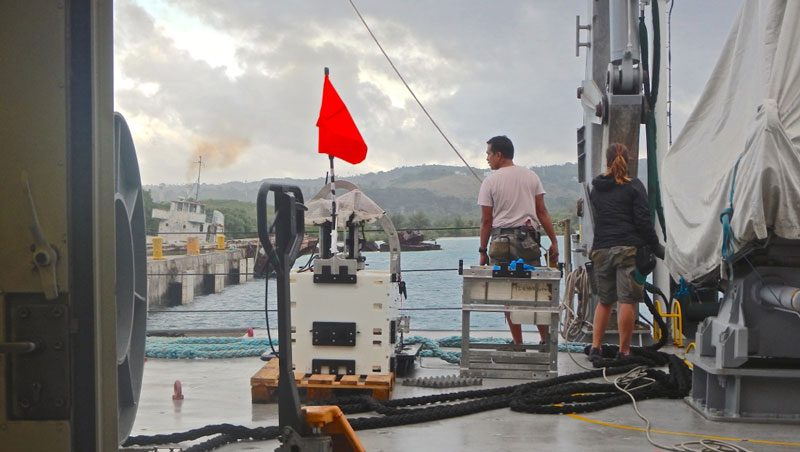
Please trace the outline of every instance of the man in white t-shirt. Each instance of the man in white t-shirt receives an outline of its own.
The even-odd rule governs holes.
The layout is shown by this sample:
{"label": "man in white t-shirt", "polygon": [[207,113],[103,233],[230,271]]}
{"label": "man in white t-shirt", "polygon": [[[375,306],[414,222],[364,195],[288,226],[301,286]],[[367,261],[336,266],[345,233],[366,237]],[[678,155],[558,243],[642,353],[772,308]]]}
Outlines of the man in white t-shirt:
{"label": "man in white t-shirt", "polygon": [[[481,265],[489,264],[490,256],[493,261],[508,261],[522,258],[528,265],[541,266],[539,259],[538,228],[542,226],[550,239],[549,258],[551,263],[558,262],[558,247],[553,224],[545,205],[544,198],[545,190],[538,176],[531,169],[513,165],[514,150],[513,143],[505,136],[496,136],[487,141],[487,161],[493,172],[482,183],[477,201],[481,208],[481,220],[479,252]],[[521,325],[511,322],[509,313],[505,313],[514,344],[522,343]],[[537,325],[543,344],[547,339],[547,325]],[[487,249],[490,234],[492,238],[492,249]]]}

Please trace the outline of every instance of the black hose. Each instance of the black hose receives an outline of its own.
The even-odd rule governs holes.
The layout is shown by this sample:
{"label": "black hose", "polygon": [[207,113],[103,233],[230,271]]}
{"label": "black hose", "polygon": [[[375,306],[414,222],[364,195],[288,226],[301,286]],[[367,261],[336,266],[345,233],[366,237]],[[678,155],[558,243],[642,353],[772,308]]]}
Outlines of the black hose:
{"label": "black hose", "polygon": [[277,274],[282,269],[277,254],[269,238],[269,232],[274,230],[274,223],[268,227],[267,208],[267,197],[270,188],[269,184],[261,184],[257,197],[257,223],[259,239],[265,251],[266,255],[264,271],[265,276],[265,287],[264,308],[266,328],[271,351],[274,356],[278,357],[279,353],[275,350],[271,336],[268,303],[268,289],[270,269],[271,264]]}
{"label": "black hose", "polygon": [[667,342],[669,338],[669,330],[668,330],[665,322],[658,311],[655,307],[650,297],[647,293],[647,291],[654,293],[651,289],[655,289],[658,293],[662,293],[659,289],[651,284],[645,282],[644,302],[653,316],[654,321],[657,323],[662,332],[661,339],[656,343],[649,347],[653,350],[657,350],[663,347]]}

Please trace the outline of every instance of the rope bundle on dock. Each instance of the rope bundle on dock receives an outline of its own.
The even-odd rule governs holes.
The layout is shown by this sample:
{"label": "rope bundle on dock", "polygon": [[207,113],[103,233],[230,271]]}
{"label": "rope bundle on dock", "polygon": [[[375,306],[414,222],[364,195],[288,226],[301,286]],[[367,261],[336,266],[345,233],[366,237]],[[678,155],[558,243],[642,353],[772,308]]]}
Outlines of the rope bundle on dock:
{"label": "rope bundle on dock", "polygon": [[[461,348],[462,336],[451,336],[434,340],[421,336],[413,336],[404,339],[404,343],[411,344],[415,344],[420,343],[424,345],[420,355],[424,357],[438,357],[447,362],[453,364],[460,362],[461,353],[442,350],[442,347],[451,348]],[[492,344],[510,344],[511,340],[507,338],[498,338],[494,337],[482,338],[475,338],[471,337],[468,341]],[[560,352],[568,351],[574,353],[582,353],[586,344],[572,343],[562,344],[557,345]]]}
{"label": "rope bundle on dock", "polygon": [[[148,337],[146,344],[146,357],[151,358],[180,359],[210,359],[237,358],[259,356],[271,347],[269,339],[263,338],[202,337],[184,337],[178,338]],[[271,344],[277,345],[278,341],[274,339]]]}
{"label": "rope bundle on dock", "polygon": [[[252,357],[259,356],[271,346],[268,338],[203,337],[181,337],[177,338],[161,337],[148,337],[146,344],[146,356],[150,358],[173,359],[215,359]],[[456,351],[446,351],[441,348],[460,348],[462,340],[461,336],[451,336],[435,340],[421,336],[414,336],[404,339],[404,343],[409,344],[423,343],[422,357],[438,357],[449,363],[459,363],[461,353]],[[476,342],[498,344],[509,344],[511,339],[490,337],[488,338],[470,338],[470,342]],[[582,352],[585,344],[559,344],[559,351]],[[277,339],[273,339],[272,344],[278,345]]]}

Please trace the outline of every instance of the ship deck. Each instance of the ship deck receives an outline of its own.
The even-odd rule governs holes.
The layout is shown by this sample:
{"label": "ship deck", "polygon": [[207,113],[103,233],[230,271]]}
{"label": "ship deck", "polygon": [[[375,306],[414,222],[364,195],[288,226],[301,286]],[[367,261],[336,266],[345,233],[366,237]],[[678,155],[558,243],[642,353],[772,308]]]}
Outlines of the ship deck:
{"label": "ship deck", "polygon": [[[428,423],[356,432],[368,451],[438,450],[443,451],[514,451],[523,450],[628,451],[663,450],[648,443],[644,431],[645,423],[636,414],[631,404],[582,415],[539,415],[514,412],[507,408]],[[250,377],[265,364],[258,358],[194,360],[147,359],[139,408],[132,435],[147,435],[181,432],[211,424],[227,423],[251,427],[278,426],[278,404],[251,404]],[[639,409],[652,423],[652,439],[663,446],[711,437],[720,438],[751,451],[777,451],[800,450],[800,433],[797,425],[714,422],[705,419],[682,400],[657,399],[638,402]],[[518,384],[525,381],[505,379],[483,379],[483,386],[449,389],[436,389],[406,386],[398,378],[393,399]],[[411,377],[459,374],[459,366],[436,358],[419,358]],[[279,444],[276,440],[259,442],[242,442],[221,447],[219,451],[273,451]],[[583,371],[566,352],[561,352],[558,359],[559,375]],[[452,336],[458,331],[416,331],[412,333],[432,338]],[[181,380],[185,400],[172,401],[174,380]],[[584,355],[572,355],[578,362],[589,365]],[[482,333],[487,336],[503,336],[499,331]],[[674,346],[663,351],[681,354]],[[176,444],[183,448],[200,441]],[[374,416],[374,414],[357,414],[350,417]]]}

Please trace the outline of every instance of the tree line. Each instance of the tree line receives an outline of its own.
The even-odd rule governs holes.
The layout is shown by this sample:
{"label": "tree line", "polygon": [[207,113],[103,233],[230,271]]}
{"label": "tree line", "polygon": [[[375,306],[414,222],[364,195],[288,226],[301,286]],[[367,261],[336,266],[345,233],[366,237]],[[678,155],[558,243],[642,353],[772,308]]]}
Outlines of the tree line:
{"label": "tree line", "polygon": [[[475,236],[479,235],[480,215],[477,205],[475,215],[465,216],[460,215],[444,216],[434,216],[422,211],[416,211],[409,214],[389,212],[389,216],[398,231],[423,229],[422,233],[430,240],[442,237],[452,237]],[[214,210],[219,210],[225,217],[225,234],[229,239],[257,237],[256,204],[252,202],[208,199],[201,201],[205,207],[208,222]],[[154,202],[149,190],[143,190],[143,196],[147,233],[152,236],[158,233],[158,220],[152,218],[152,208],[169,210],[170,202]],[[561,218],[572,217],[573,225],[577,224],[574,212],[566,212],[562,210],[550,211],[557,231],[561,229],[557,224]],[[373,240],[381,240],[386,239],[380,233],[370,231],[378,228],[374,225],[366,225],[364,229],[367,238]],[[311,234],[316,232],[317,228],[309,227],[306,231]],[[268,209],[271,218],[273,218],[270,205]]]}

